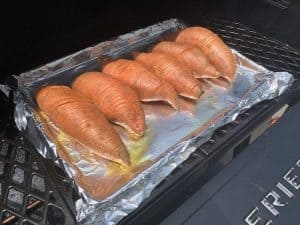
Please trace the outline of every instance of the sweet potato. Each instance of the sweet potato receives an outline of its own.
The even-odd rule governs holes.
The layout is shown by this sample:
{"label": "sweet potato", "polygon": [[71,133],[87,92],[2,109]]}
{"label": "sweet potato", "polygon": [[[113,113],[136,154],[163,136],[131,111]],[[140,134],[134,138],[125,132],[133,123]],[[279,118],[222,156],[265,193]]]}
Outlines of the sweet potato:
{"label": "sweet potato", "polygon": [[154,46],[152,49],[153,52],[159,52],[169,54],[175,57],[177,60],[191,69],[195,78],[216,78],[220,76],[219,72],[210,64],[209,60],[205,54],[201,51],[201,49],[195,46],[189,44],[166,41],[162,41]]}
{"label": "sweet potato", "polygon": [[130,165],[130,158],[128,153],[118,134],[104,116],[91,101],[76,91],[66,86],[50,85],[52,86],[47,86],[39,90],[36,96],[37,103],[39,107],[59,129],[78,140],[81,143],[90,148],[96,154],[104,158],[121,164],[126,166]]}
{"label": "sweet potato", "polygon": [[183,96],[188,98],[195,99],[199,98],[202,93],[199,83],[190,73],[190,71],[185,69],[180,62],[177,61],[174,57],[167,54],[161,53],[141,53],[135,52],[133,53],[135,60],[139,62],[144,65],[158,76],[167,81],[172,85],[179,95]]}
{"label": "sweet potato", "polygon": [[75,79],[72,84],[72,88],[85,96],[93,101],[97,106],[100,111],[111,121],[123,127],[128,131],[135,136],[139,137],[143,135],[145,127],[145,118],[143,110],[138,98],[135,92],[126,84],[106,74],[98,72],[86,72]]}
{"label": "sweet potato", "polygon": [[209,59],[212,64],[221,74],[225,78],[229,80],[227,81],[234,82],[236,75],[236,65],[234,56],[230,49],[223,41],[220,37],[211,31],[205,28],[201,27],[190,27],[185,29],[184,29],[177,34],[175,38],[176,42],[183,43],[187,43],[195,45],[199,47]]}
{"label": "sweet potato", "polygon": [[173,87],[169,83],[162,79],[156,76],[150,71],[138,62],[131,60],[123,59],[119,59],[108,63],[103,66],[103,72],[108,74],[128,84],[138,93],[140,100],[145,102],[156,101],[163,101],[167,103],[173,107],[173,108],[178,109],[177,94]]}

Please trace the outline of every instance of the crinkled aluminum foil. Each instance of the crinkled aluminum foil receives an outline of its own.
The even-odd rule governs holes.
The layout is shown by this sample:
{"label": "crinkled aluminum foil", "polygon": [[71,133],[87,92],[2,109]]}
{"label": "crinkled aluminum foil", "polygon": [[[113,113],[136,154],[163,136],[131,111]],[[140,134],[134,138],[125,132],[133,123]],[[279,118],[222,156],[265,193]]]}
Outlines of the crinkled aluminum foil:
{"label": "crinkled aluminum foil", "polygon": [[[140,162],[147,162],[144,167],[116,188],[114,192],[101,200],[92,198],[79,183],[76,177],[79,171],[86,175],[91,174],[101,178],[108,167],[106,162],[99,160],[87,162],[80,153],[78,145],[71,137],[65,137],[69,142],[56,141],[60,133],[50,122],[45,123],[45,119],[38,110],[34,98],[35,91],[42,86],[50,84],[68,84],[83,71],[99,69],[99,56],[104,55],[115,57],[137,49],[141,49],[157,40],[160,36],[184,27],[184,24],[175,19],[173,19],[121,36],[117,39],[99,44],[34,70],[21,74],[18,78],[18,89],[14,92],[15,110],[15,119],[17,126],[35,146],[43,157],[50,158],[65,170],[70,177],[75,178],[75,185],[81,197],[76,203],[77,217],[79,224],[102,224],[109,225],[116,224],[124,217],[138,207],[141,202],[150,195],[153,189],[193,152],[202,144],[209,139],[217,128],[234,120],[240,113],[261,101],[277,97],[290,87],[293,81],[293,76],[286,72],[271,72],[260,66],[233,50],[237,60],[238,68],[237,78],[230,91],[215,87],[206,93],[195,105],[190,102],[182,101],[183,110],[175,113],[170,107],[157,104],[150,104],[144,105],[148,129],[142,144],[130,141],[120,130],[121,135],[132,156],[137,148],[142,148]],[[70,166],[69,159],[76,160],[76,166]],[[61,151],[62,147],[65,151]]]}

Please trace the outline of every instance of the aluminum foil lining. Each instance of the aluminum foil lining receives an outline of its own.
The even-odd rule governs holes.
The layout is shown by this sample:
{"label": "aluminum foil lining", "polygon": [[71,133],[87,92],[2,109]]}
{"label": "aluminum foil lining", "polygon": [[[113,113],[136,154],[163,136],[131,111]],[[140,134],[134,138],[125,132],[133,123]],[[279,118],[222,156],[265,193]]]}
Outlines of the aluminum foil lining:
{"label": "aluminum foil lining", "polygon": [[[35,93],[38,88],[51,84],[63,84],[68,85],[77,76],[86,71],[99,70],[101,66],[99,60],[103,55],[113,57],[125,57],[128,52],[145,49],[164,35],[182,28],[185,24],[175,19],[171,19],[131,33],[123,35],[113,40],[89,48],[31,71],[15,76],[18,81],[18,89],[14,92],[15,110],[15,121],[17,126],[32,143],[43,157],[52,159],[59,166],[63,168],[70,177],[74,179],[74,185],[81,197],[76,202],[77,219],[79,224],[102,224],[109,225],[116,224],[124,217],[134,210],[149,196],[153,189],[202,144],[206,142],[217,128],[231,122],[242,112],[259,102],[279,96],[292,85],[294,79],[292,75],[286,72],[271,72],[233,50],[238,66],[237,79],[228,91],[215,86],[207,91],[205,95],[195,103],[184,100],[180,103],[183,110],[176,112],[169,107],[161,104],[143,104],[146,117],[147,130],[144,138],[137,142],[130,140],[122,130],[117,128],[132,158],[135,158],[136,169],[128,175],[128,171],[122,171],[111,173],[107,173],[113,166],[107,161],[100,159],[91,160],[85,153],[89,151],[84,146],[80,146],[76,141],[64,134],[57,128],[39,111],[34,99]],[[85,186],[81,176],[97,180],[102,184],[113,183],[106,195],[100,195]],[[102,182],[107,180],[116,182]]]}

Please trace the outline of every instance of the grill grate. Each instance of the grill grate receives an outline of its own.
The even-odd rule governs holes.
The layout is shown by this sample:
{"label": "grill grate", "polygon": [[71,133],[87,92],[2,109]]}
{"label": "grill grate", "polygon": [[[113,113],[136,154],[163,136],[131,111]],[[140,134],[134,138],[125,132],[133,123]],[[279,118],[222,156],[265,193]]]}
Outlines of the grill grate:
{"label": "grill grate", "polygon": [[267,3],[278,8],[282,10],[284,10],[288,8],[290,6],[291,2],[290,0],[263,0]]}
{"label": "grill grate", "polygon": [[[74,220],[68,209],[67,205],[61,197],[49,174],[50,167],[44,166],[49,163],[40,157],[36,151],[19,135],[14,127],[10,127],[13,119],[9,118],[9,122],[1,127],[0,144],[0,224],[6,225],[11,224],[35,225],[40,224],[55,224],[59,225],[74,224]],[[53,220],[59,215],[59,220]]]}
{"label": "grill grate", "polygon": [[[47,160],[43,159],[16,131],[11,118],[12,112],[6,110],[12,108],[8,100],[3,99],[0,105],[9,121],[0,120],[0,224],[21,224],[25,225],[48,224],[66,225],[74,224],[74,199],[78,198],[74,189],[72,180],[67,179],[63,171]],[[209,165],[214,163],[217,156],[225,154],[228,149],[251,132],[258,125],[284,104],[292,100],[283,96],[278,99],[261,103],[239,116],[236,121],[217,130],[212,138],[194,153],[181,165],[177,168],[156,188],[148,199],[136,210],[124,219],[120,224],[156,224],[179,204],[190,195],[197,186],[194,184],[206,170]],[[300,77],[300,54],[289,46],[260,34],[249,28],[239,23],[207,18],[198,19],[203,25],[218,33],[229,45],[256,62],[274,71],[288,71],[295,75]]]}

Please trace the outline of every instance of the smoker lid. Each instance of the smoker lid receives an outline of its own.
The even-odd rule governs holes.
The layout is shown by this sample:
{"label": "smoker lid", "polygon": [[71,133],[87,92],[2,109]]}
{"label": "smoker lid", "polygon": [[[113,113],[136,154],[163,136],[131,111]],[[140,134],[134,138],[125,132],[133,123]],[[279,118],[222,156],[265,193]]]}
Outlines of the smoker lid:
{"label": "smoker lid", "polygon": [[300,110],[300,104],[296,104],[289,112],[284,115],[282,119],[242,153],[226,168],[219,174],[206,184],[185,203],[161,223],[161,225],[173,225],[182,224],[187,225],[202,224],[211,225],[262,224],[285,224],[294,225],[299,224],[300,216],[300,156],[299,151],[300,141],[299,137],[300,127],[300,122],[299,118]]}

